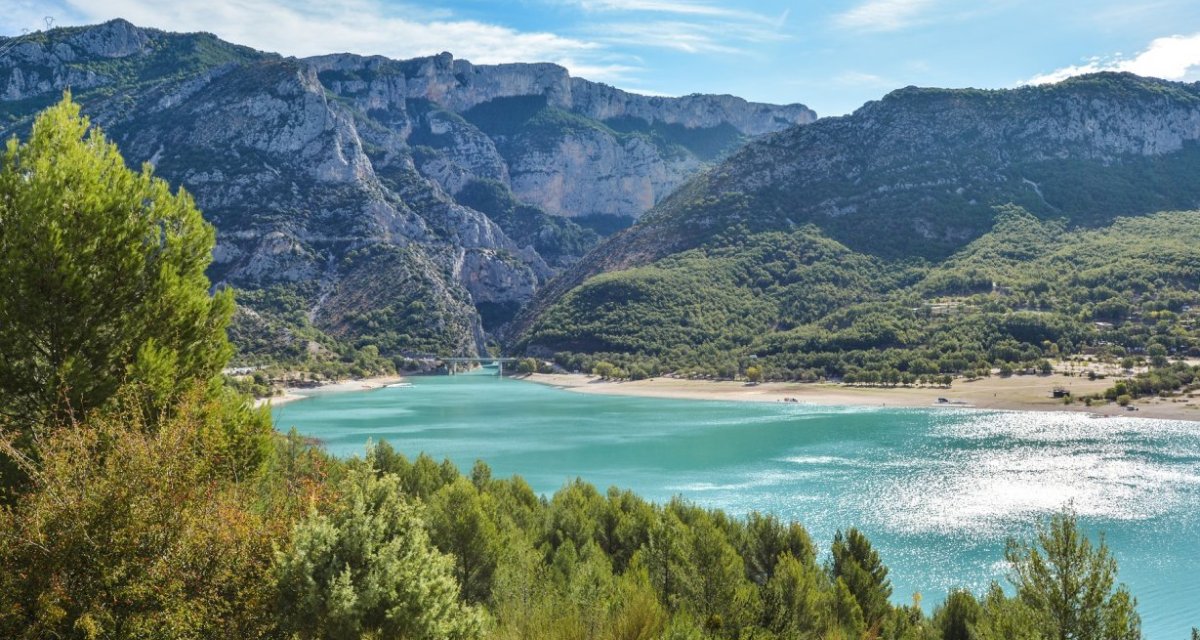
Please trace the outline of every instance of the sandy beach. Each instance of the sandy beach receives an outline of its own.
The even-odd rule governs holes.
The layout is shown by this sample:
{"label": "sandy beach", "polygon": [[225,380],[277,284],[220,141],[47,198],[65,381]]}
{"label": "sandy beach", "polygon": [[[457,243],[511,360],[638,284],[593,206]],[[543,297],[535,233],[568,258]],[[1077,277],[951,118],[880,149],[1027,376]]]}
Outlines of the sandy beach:
{"label": "sandy beach", "polygon": [[321,394],[368,390],[381,388],[391,384],[402,382],[404,378],[400,376],[390,375],[328,383],[317,387],[284,387],[282,395],[278,395],[267,398],[260,398],[255,401],[255,406],[279,406]]}
{"label": "sandy beach", "polygon": [[[1137,411],[1130,411],[1113,403],[1088,408],[1081,402],[1068,405],[1052,397],[1052,389],[1061,387],[1080,395],[1102,392],[1113,384],[1113,379],[1090,380],[1086,378],[1062,375],[995,377],[968,382],[957,379],[950,388],[874,388],[825,383],[789,383],[771,382],[752,385],[744,382],[692,380],[665,377],[638,381],[607,381],[581,374],[532,374],[527,380],[562,388],[573,392],[667,398],[759,402],[785,402],[793,399],[798,402],[825,405],[850,405],[884,407],[939,407],[1037,411],[1073,411],[1102,415],[1200,421],[1200,398],[1142,399],[1135,402]],[[949,402],[939,404],[939,397]]]}

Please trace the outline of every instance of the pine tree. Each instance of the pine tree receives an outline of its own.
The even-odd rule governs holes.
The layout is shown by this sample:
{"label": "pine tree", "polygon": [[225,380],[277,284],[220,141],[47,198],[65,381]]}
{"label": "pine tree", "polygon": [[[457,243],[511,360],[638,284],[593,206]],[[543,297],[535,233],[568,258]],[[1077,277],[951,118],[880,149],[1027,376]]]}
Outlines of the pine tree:
{"label": "pine tree", "polygon": [[940,631],[942,640],[971,640],[970,630],[978,621],[982,613],[981,606],[969,590],[957,589],[949,593],[944,604],[937,609],[934,614],[934,623]]}
{"label": "pine tree", "polygon": [[802,563],[810,563],[815,557],[815,550],[810,537],[803,527],[794,522],[785,525],[774,515],[752,512],[746,517],[745,534],[741,537],[739,551],[746,560],[746,574],[758,585],[765,585],[775,572],[777,563],[783,554],[789,554]]}
{"label": "pine tree", "polygon": [[853,595],[861,610],[868,627],[879,624],[890,610],[889,600],[892,590],[887,569],[865,535],[854,527],[844,533],[840,531],[835,534],[831,549],[831,577],[836,580],[841,579]]}
{"label": "pine tree", "polygon": [[433,542],[443,552],[451,555],[455,561],[455,576],[462,589],[464,598],[473,603],[484,603],[490,598],[492,579],[498,561],[500,538],[495,523],[494,500],[490,494],[479,492],[469,479],[462,477],[445,486],[434,495],[429,506],[429,526]]}
{"label": "pine tree", "polygon": [[825,595],[822,590],[825,580],[818,567],[811,558],[799,559],[788,552],[778,557],[773,574],[764,589],[764,626],[781,637],[816,637],[827,623],[824,607]]}
{"label": "pine tree", "polygon": [[131,172],[115,146],[82,115],[68,93],[61,102],[38,115],[27,142],[10,139],[0,165],[0,354],[0,413],[26,429],[46,421],[79,417],[109,400],[123,383],[139,382],[151,406],[161,409],[196,381],[214,380],[232,353],[225,332],[234,307],[230,290],[210,296],[206,273],[216,236],[185,191],[171,192],[166,182],[153,176],[150,166]]}
{"label": "pine tree", "polygon": [[294,527],[292,547],[277,554],[276,567],[282,625],[301,639],[354,640],[364,637],[399,637],[417,640],[466,639],[480,636],[480,617],[476,609],[460,603],[452,558],[439,553],[430,542],[417,506],[405,501],[399,480],[390,473],[380,477],[366,465],[350,470],[340,486],[341,499],[330,515],[314,513]]}
{"label": "pine tree", "polygon": [[1069,511],[1055,516],[1039,529],[1036,544],[1023,544],[1011,539],[1006,552],[1018,598],[1032,609],[1044,613],[1052,625],[1052,636],[1061,640],[1137,640],[1141,638],[1140,618],[1136,612],[1136,602],[1123,585],[1116,586],[1117,566],[1102,538],[1095,548],[1079,527],[1076,515]]}

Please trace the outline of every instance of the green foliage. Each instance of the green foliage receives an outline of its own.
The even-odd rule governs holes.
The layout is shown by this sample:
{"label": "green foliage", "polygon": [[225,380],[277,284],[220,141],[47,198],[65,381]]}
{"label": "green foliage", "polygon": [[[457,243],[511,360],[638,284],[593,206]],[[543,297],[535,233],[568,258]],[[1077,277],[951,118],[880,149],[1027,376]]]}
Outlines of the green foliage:
{"label": "green foliage", "polygon": [[539,372],[540,365],[538,361],[534,358],[524,358],[519,361],[517,369],[520,374],[530,374]]}
{"label": "green foliage", "polygon": [[430,544],[418,507],[404,500],[398,478],[392,475],[378,476],[372,468],[361,466],[351,469],[338,487],[342,497],[330,514],[313,513],[295,526],[292,547],[277,554],[275,567],[279,588],[279,607],[284,628],[302,638],[360,638],[364,635],[423,639],[479,637],[481,627],[478,612],[458,602],[459,588],[453,577],[452,559],[438,553]]}
{"label": "green foliage", "polygon": [[115,146],[89,124],[69,95],[39,116],[26,143],[9,140],[0,173],[0,322],[0,412],[29,426],[49,418],[83,415],[106,402],[123,382],[140,382],[152,407],[166,408],[178,393],[198,381],[214,380],[232,353],[225,332],[234,305],[230,290],[210,295],[205,269],[210,263],[215,234],[183,190],[172,194],[165,182],[154,177],[148,167],[139,172],[129,171]]}
{"label": "green foliage", "polygon": [[[144,412],[137,402],[125,402],[121,408],[92,412],[83,422],[54,427],[41,438],[38,463],[25,466],[31,480],[11,506],[0,508],[0,636],[7,638],[138,638],[269,637],[275,630],[272,617],[266,614],[274,600],[269,561],[273,544],[287,541],[276,526],[282,511],[258,478],[231,474],[228,447],[213,447],[225,410],[199,388],[186,394],[167,420]],[[19,456],[9,439],[2,440],[0,450]]]}
{"label": "green foliage", "polygon": [[1042,222],[1020,208],[1002,207],[991,230],[940,264],[886,263],[848,250],[807,227],[789,234],[763,233],[680,253],[646,266],[599,275],[583,283],[548,308],[523,337],[522,346],[558,352],[556,360],[567,369],[588,370],[600,359],[629,372],[635,366],[687,376],[733,378],[755,366],[765,379],[839,379],[846,383],[876,385],[948,384],[947,377],[1051,371],[1050,360],[1102,349],[1106,352],[1154,350],[1161,373],[1146,389],[1186,388],[1190,378],[1163,360],[1173,355],[1200,354],[1200,327],[1192,307],[1200,308],[1200,216],[1190,211],[1119,220],[1103,229],[1066,231],[1059,224]]}
{"label": "green foliage", "polygon": [[778,556],[776,570],[767,582],[764,591],[764,626],[779,637],[816,637],[826,628],[833,613],[830,609],[831,600],[825,576],[812,559],[800,560],[788,552]]}
{"label": "green foliage", "polygon": [[493,577],[501,551],[497,522],[498,518],[494,498],[488,493],[481,493],[473,483],[461,476],[444,486],[432,496],[429,520],[431,535],[440,550],[454,558],[454,575],[466,600],[475,603],[486,602],[490,597]]}
{"label": "green foliage", "polygon": [[1131,378],[1118,382],[1104,392],[1105,398],[1112,399],[1126,398],[1126,404],[1136,398],[1157,395],[1167,396],[1179,392],[1190,392],[1200,387],[1200,367],[1178,362],[1161,368],[1139,373]]}
{"label": "green foliage", "polygon": [[1102,538],[1097,546],[1093,546],[1079,527],[1076,516],[1069,511],[1053,518],[1039,529],[1036,544],[1023,544],[1011,539],[1005,556],[1012,568],[1012,579],[1019,599],[1032,610],[1043,614],[1049,623],[1047,636],[1060,639],[1075,638],[1082,640],[1121,640],[1141,638],[1140,619],[1135,610],[1136,602],[1125,587],[1116,585],[1117,566]]}
{"label": "green foliage", "polygon": [[852,528],[843,534],[840,530],[835,536],[831,548],[830,574],[833,579],[845,585],[856,601],[868,627],[880,624],[890,609],[888,601],[892,592],[887,569],[865,536],[859,530]]}
{"label": "green foliage", "polygon": [[1008,598],[998,584],[993,583],[981,603],[981,614],[976,624],[969,627],[970,637],[982,640],[1058,640],[1058,636],[1052,633],[1053,625],[1046,612],[1033,608],[1021,598]]}
{"label": "green foliage", "polygon": [[971,630],[978,622],[982,616],[982,607],[973,595],[968,590],[956,589],[949,593],[944,604],[934,612],[933,620],[941,635],[942,640],[971,640]]}

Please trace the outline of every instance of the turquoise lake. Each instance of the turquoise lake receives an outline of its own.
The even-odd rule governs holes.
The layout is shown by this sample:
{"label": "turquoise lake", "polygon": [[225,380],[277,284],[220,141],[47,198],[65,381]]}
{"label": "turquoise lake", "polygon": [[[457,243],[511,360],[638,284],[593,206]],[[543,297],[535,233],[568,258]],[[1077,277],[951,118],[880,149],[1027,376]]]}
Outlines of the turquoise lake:
{"label": "turquoise lake", "polygon": [[1091,532],[1104,532],[1120,564],[1120,577],[1138,598],[1145,636],[1151,640],[1187,640],[1192,626],[1200,626],[1200,424],[1127,418],[1093,419],[1081,414],[992,412],[957,409],[892,409],[670,400],[581,394],[487,375],[411,378],[413,387],[321,395],[275,409],[276,426],[319,438],[334,455],[360,455],[368,441],[388,440],[399,451],[451,459],[466,471],[477,458],[488,462],[497,476],[522,475],[537,491],[549,494],[576,476],[602,487],[617,485],[659,502],[676,495],[736,514],[758,509],[801,522],[825,549],[837,529],[855,525],[867,532],[890,569],[896,601],[907,602],[919,590],[928,609],[956,585],[980,590],[1004,576],[1003,549],[1006,536],[1029,537],[1040,519],[1071,502]]}

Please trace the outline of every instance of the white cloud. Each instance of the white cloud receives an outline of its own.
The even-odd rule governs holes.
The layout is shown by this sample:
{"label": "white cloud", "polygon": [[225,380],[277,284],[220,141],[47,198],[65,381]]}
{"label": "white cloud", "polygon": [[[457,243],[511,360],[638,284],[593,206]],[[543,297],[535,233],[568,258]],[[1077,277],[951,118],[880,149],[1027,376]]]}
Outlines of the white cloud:
{"label": "white cloud", "polygon": [[834,17],[834,21],[838,26],[849,29],[874,32],[896,31],[921,22],[927,9],[934,4],[936,0],[868,0]]}
{"label": "white cloud", "polygon": [[572,0],[571,3],[580,6],[589,11],[642,11],[658,13],[678,13],[687,16],[745,16],[746,12],[734,10],[730,8],[680,0]]}
{"label": "white cloud", "polygon": [[681,0],[565,0],[588,11],[607,11],[646,12],[711,17],[721,17],[770,21],[767,17],[757,13],[724,7],[706,3]]}
{"label": "white cloud", "polygon": [[742,45],[785,39],[785,35],[775,30],[743,24],[724,23],[714,24],[667,20],[660,21],[607,23],[597,30],[595,38],[605,43],[660,48],[695,54],[703,53],[736,54],[743,52]]}
{"label": "white cloud", "polygon": [[1145,50],[1130,58],[1118,54],[1105,58],[1093,58],[1080,65],[1073,65],[1035,76],[1021,83],[1032,85],[1058,82],[1073,76],[1104,71],[1130,72],[1139,75],[1182,81],[1200,81],[1200,33],[1190,35],[1175,35],[1154,39]]}
{"label": "white cloud", "polygon": [[176,31],[209,31],[228,41],[288,55],[305,56],[337,52],[405,58],[436,54],[445,51],[480,64],[511,62],[557,62],[570,69],[573,74],[591,79],[611,82],[623,80],[635,68],[618,60],[598,42],[546,32],[531,32],[470,20],[456,20],[447,12],[389,5],[379,0],[344,0],[336,2],[317,0],[142,0],[59,0],[38,5],[44,12],[58,17],[61,24],[93,23],[120,17],[138,25]]}
{"label": "white cloud", "polygon": [[832,78],[833,83],[841,86],[858,87],[890,87],[895,86],[893,82],[880,75],[856,71],[846,71]]}
{"label": "white cloud", "polygon": [[743,53],[747,45],[786,39],[783,29],[789,15],[788,10],[776,16],[699,0],[546,0],[552,3],[572,5],[592,14],[650,14],[635,21],[624,19],[608,22],[593,22],[586,30],[592,39],[608,44],[665,49],[694,54],[720,54]]}

